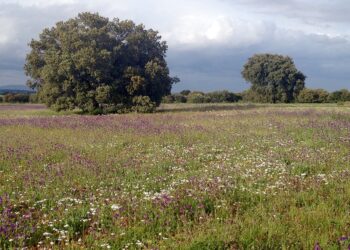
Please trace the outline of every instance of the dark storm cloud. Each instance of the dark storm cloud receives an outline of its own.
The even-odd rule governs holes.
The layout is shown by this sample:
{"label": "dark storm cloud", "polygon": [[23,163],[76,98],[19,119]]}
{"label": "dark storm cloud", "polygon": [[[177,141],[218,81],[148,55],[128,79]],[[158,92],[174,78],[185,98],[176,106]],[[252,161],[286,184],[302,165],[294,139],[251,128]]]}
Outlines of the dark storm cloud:
{"label": "dark storm cloud", "polygon": [[67,16],[74,16],[76,12],[67,6],[60,6],[39,8],[35,6],[22,6],[18,4],[9,3],[5,4],[0,3],[0,26],[1,24],[0,35],[4,40],[0,40],[0,85],[18,85],[25,84],[26,78],[23,70],[25,54],[29,51],[27,45],[33,38],[37,38],[39,33],[46,27],[51,26],[59,20],[67,18]]}
{"label": "dark storm cloud", "polygon": [[224,0],[226,2],[237,3],[248,7],[258,12],[265,13],[273,14],[290,17],[291,18],[299,18],[305,20],[315,20],[325,22],[343,22],[348,23],[350,20],[349,12],[350,14],[350,5],[348,0],[320,0],[316,1],[312,0],[264,0],[265,1],[257,0],[240,0],[236,1]]}
{"label": "dark storm cloud", "polygon": [[165,1],[147,0],[141,3],[135,0],[125,1],[103,0],[99,1],[61,0],[48,1],[40,0],[0,1],[0,85],[17,84],[24,84],[26,79],[23,72],[24,57],[28,50],[27,44],[32,38],[36,38],[43,28],[52,26],[58,21],[72,17],[82,11],[94,11],[110,17],[130,18],[136,21],[145,23],[146,27],[158,29],[169,44],[168,58],[171,74],[179,76],[182,81],[174,87],[174,91],[186,89],[209,91],[219,89],[228,89],[234,91],[242,91],[249,86],[241,77],[240,73],[243,65],[249,57],[256,53],[273,53],[286,54],[293,57],[298,68],[308,76],[307,85],[315,88],[319,87],[331,90],[350,87],[350,79],[348,72],[350,65],[350,49],[348,24],[350,20],[350,4],[346,1],[337,0],[333,1],[287,0],[209,0],[197,1],[173,0]]}

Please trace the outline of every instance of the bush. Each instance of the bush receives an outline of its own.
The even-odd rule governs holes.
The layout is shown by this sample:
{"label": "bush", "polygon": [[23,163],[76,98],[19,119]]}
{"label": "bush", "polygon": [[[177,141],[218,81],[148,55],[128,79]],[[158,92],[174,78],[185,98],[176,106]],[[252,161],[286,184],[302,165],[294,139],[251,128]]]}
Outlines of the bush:
{"label": "bush", "polygon": [[155,111],[156,107],[156,103],[151,101],[150,97],[146,96],[137,96],[133,98],[133,104],[132,111],[134,111],[140,113],[151,113]]}
{"label": "bush", "polygon": [[210,97],[205,94],[202,92],[191,92],[187,97],[187,102],[190,103],[207,103],[211,102]]}
{"label": "bush", "polygon": [[306,89],[306,88],[302,90],[298,96],[297,100],[301,103],[327,103],[329,98],[329,93],[326,91],[322,89]]}
{"label": "bush", "polygon": [[241,98],[244,102],[262,103],[268,103],[270,102],[268,97],[257,92],[258,91],[253,91],[255,90],[251,88],[245,91],[240,94]]}
{"label": "bush", "polygon": [[346,90],[347,89],[343,89],[338,91],[332,92],[329,96],[329,102],[334,102],[334,103],[350,101],[350,91]]}
{"label": "bush", "polygon": [[187,100],[186,96],[185,96],[181,94],[175,94],[173,95],[174,99],[174,102],[177,103],[186,103],[187,101]]}
{"label": "bush", "polygon": [[3,96],[5,97],[3,98],[4,102],[13,103],[28,103],[29,101],[29,94],[19,94],[9,93]]}
{"label": "bush", "polygon": [[174,103],[175,100],[173,95],[166,95],[168,96],[164,96],[162,99],[162,103]]}
{"label": "bush", "polygon": [[350,101],[346,102],[340,102],[342,101],[338,102],[337,101],[337,106],[343,106],[350,107]]}
{"label": "bush", "polygon": [[4,100],[3,101],[3,96],[0,96],[0,102],[1,104]]}
{"label": "bush", "polygon": [[206,94],[208,98],[209,100],[210,98],[210,102],[215,103],[225,103],[236,102],[240,100],[239,96],[238,96],[235,94],[226,90],[222,91],[218,91],[210,92]]}

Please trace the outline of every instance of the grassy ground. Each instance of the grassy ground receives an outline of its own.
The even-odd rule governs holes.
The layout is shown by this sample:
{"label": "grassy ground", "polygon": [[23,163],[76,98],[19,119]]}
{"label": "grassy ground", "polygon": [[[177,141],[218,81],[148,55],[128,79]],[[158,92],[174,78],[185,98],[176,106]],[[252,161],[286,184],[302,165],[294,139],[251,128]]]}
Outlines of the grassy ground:
{"label": "grassy ground", "polygon": [[38,106],[22,105],[12,106],[0,105],[0,249],[21,247],[35,248],[146,249],[312,249],[317,243],[324,249],[348,249],[350,230],[350,108],[333,105],[242,105],[164,105],[157,114],[136,114],[101,116],[80,116],[72,114],[56,114]]}

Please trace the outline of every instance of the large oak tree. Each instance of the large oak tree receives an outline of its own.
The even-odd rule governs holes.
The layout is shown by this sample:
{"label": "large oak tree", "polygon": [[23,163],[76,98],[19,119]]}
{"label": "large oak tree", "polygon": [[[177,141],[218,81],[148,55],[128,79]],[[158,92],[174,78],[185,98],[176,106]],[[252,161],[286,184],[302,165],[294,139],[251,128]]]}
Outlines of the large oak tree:
{"label": "large oak tree", "polygon": [[123,112],[132,110],[150,112],[160,103],[163,96],[170,94],[172,84],[178,80],[169,76],[169,70],[165,60],[167,45],[165,41],[161,41],[161,37],[158,32],[151,29],[147,30],[143,25],[136,25],[131,21],[110,20],[97,14],[87,13],[81,13],[75,18],[62,22],[58,22],[54,27],[44,29],[37,40],[32,40],[30,44],[31,50],[26,59],[25,70],[30,79],[27,84],[38,91],[39,99],[57,111],[78,108],[86,112],[94,113],[109,112]]}
{"label": "large oak tree", "polygon": [[301,91],[305,86],[305,75],[296,68],[294,62],[290,57],[286,56],[270,54],[257,54],[250,58],[243,68],[242,75],[244,79],[252,84],[251,91],[257,95],[259,100],[263,100],[266,102],[293,102]]}

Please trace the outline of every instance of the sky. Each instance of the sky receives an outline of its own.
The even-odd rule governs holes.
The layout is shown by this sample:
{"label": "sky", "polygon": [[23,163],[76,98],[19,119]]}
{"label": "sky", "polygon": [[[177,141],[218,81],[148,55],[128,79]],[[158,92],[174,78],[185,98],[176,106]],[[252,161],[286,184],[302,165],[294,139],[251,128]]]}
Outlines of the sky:
{"label": "sky", "polygon": [[185,0],[38,0],[0,0],[0,85],[23,85],[27,81],[23,69],[26,54],[29,50],[28,44],[32,39],[36,39],[44,28],[54,26],[56,22],[74,17],[79,13],[87,11],[96,12],[109,18],[130,19],[137,23],[142,23],[148,28],[158,30],[163,39],[168,43],[167,61],[172,76],[178,76],[181,81],[173,87],[173,93],[185,89],[205,91],[224,90],[239,92],[250,87],[241,76],[242,67],[249,57],[257,53],[272,53],[288,55],[293,58],[297,68],[307,76],[306,86],[310,88],[322,88],[332,91],[343,88],[350,88],[350,0]]}

